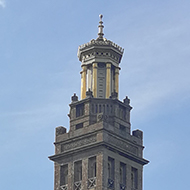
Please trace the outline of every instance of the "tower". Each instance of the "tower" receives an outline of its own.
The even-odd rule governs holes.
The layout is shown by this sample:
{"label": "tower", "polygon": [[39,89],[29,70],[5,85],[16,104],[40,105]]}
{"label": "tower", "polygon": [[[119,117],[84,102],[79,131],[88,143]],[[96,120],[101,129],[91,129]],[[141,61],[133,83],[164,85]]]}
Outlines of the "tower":
{"label": "tower", "polygon": [[82,64],[81,79],[81,100],[74,94],[71,99],[69,118],[70,118],[70,128],[68,133],[65,127],[57,127],[55,139],[55,155],[49,157],[54,163],[54,190],[107,190],[111,189],[120,190],[142,190],[143,165],[149,162],[143,158],[143,132],[139,130],[131,131],[130,118],[130,109],[131,111],[130,101],[127,96],[123,101],[118,100],[119,86],[118,88],[119,76],[119,65],[123,53],[123,49],[111,41],[104,38],[103,29],[102,15],[100,15],[99,30],[98,36],[96,40],[92,40],[88,43],[78,47],[78,57]]}

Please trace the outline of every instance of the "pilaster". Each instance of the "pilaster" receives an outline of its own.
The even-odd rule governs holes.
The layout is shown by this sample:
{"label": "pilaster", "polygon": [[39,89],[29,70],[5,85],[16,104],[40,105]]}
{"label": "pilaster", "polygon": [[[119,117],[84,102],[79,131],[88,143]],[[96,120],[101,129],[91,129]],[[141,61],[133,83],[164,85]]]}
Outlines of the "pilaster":
{"label": "pilaster", "polygon": [[109,97],[111,94],[111,65],[112,64],[108,63],[106,65],[106,98],[110,98]]}
{"label": "pilaster", "polygon": [[115,68],[115,90],[118,94],[119,92],[119,68]]}
{"label": "pilaster", "polygon": [[73,162],[70,162],[68,165],[68,190],[73,190],[74,185],[73,180],[74,182],[74,167]]}
{"label": "pilaster", "polygon": [[126,166],[127,173],[126,171],[126,176],[127,180],[126,187],[127,190],[130,189],[132,189],[131,178],[131,166],[128,162]]}
{"label": "pilaster", "polygon": [[143,181],[143,168],[140,169],[139,167],[138,172],[138,189],[141,190],[142,190],[142,187],[143,183],[142,185]]}
{"label": "pilaster", "polygon": [[82,189],[85,189],[83,190],[87,189],[88,174],[88,158],[84,158],[82,161],[82,169],[83,167],[82,174]]}
{"label": "pilaster", "polygon": [[103,157],[102,153],[99,153],[97,156],[97,188],[95,189],[100,190],[102,190],[103,180],[102,182],[103,178]]}
{"label": "pilaster", "polygon": [[97,95],[97,63],[93,63],[93,83],[92,87],[93,95],[96,99]]}
{"label": "pilaster", "polygon": [[82,68],[83,69],[81,73],[81,99],[84,99],[86,96],[86,78],[87,72],[86,74],[87,70],[87,66],[85,65],[83,65]]}
{"label": "pilaster", "polygon": [[59,181],[60,177],[60,168],[59,164],[55,162],[54,165],[54,190],[58,190],[60,186],[60,179]]}
{"label": "pilaster", "polygon": [[114,178],[115,176],[114,185],[115,189],[120,189],[120,163],[118,159],[115,159],[115,174]]}

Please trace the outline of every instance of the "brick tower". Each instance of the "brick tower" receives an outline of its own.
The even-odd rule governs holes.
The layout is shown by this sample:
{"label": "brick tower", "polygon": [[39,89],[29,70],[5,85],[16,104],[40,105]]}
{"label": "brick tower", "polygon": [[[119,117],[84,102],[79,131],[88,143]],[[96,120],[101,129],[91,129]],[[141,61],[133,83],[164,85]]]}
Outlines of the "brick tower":
{"label": "brick tower", "polygon": [[74,94],[71,99],[69,118],[70,118],[70,128],[67,133],[65,127],[57,127],[55,141],[55,155],[49,157],[54,163],[54,190],[108,190],[112,189],[117,190],[142,190],[143,165],[148,164],[147,160],[143,159],[143,133],[139,129],[131,132],[130,117],[130,109],[131,111],[130,101],[127,96],[123,101],[118,100],[118,95],[119,89],[118,85],[119,81],[119,66],[123,53],[123,49],[111,41],[103,38],[103,28],[102,15],[100,15],[99,30],[98,36],[96,40],[92,40],[88,43],[83,45],[78,48],[78,57],[82,64],[81,79],[81,100]]}

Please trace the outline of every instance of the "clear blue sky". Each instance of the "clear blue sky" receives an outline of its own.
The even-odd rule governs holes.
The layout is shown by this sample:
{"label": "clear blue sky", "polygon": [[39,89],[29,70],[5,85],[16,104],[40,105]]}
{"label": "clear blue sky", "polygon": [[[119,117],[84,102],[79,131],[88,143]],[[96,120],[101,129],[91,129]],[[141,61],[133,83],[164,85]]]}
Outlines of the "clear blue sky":
{"label": "clear blue sky", "polygon": [[53,164],[47,157],[54,154],[54,133],[55,127],[62,125],[68,128],[69,124],[68,118],[70,98],[75,91],[80,96],[80,63],[77,57],[77,47],[97,37],[99,19],[98,14],[103,14],[104,29],[105,37],[113,41],[125,49],[121,65],[120,80],[120,92],[119,96],[121,100],[127,95],[131,100],[132,109],[131,116],[132,129],[140,129],[144,131],[144,157],[151,161],[144,169],[144,190],[174,190],[188,189],[190,185],[189,174],[190,146],[190,73],[190,0],[122,0],[116,1],[98,0],[94,1],[86,0],[77,1],[69,0],[33,0],[29,1],[23,0],[0,0],[0,130],[0,189],[11,190],[15,189],[22,190],[38,190],[42,189],[53,190]]}

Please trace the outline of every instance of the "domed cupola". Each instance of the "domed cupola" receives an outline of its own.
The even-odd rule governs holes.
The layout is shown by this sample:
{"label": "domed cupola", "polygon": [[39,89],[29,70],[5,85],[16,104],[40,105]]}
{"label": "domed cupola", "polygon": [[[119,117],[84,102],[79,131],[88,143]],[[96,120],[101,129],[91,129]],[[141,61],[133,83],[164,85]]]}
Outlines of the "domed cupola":
{"label": "domed cupola", "polygon": [[102,20],[103,15],[100,15],[100,19],[98,28],[99,30],[97,39],[93,39],[89,42],[78,47],[78,57],[81,62],[82,71],[81,72],[81,99],[86,98],[86,92],[90,89],[93,93],[94,98],[109,98],[112,92],[119,93],[119,72],[120,68],[119,66],[124,50],[124,49],[119,46],[111,41],[104,38],[103,28],[104,28]]}

